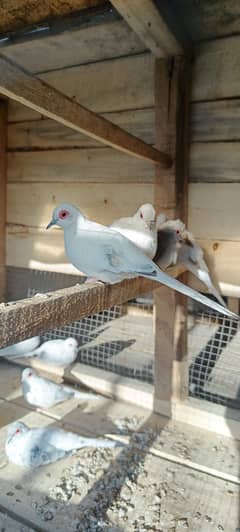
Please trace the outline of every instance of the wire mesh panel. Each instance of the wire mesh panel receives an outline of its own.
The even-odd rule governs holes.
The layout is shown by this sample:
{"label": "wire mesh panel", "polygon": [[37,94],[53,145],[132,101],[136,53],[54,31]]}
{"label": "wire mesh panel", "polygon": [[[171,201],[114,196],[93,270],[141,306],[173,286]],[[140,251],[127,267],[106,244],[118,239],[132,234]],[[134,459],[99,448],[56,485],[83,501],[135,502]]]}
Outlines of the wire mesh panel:
{"label": "wire mesh panel", "polygon": [[[112,371],[118,374],[138,379],[142,381],[153,382],[153,362],[154,362],[152,305],[151,298],[144,298],[139,302],[133,302],[128,305],[118,305],[97,314],[89,316],[70,324],[45,332],[43,340],[59,338],[74,337],[78,340],[79,346],[78,362]],[[83,277],[73,276],[63,274],[24,269],[25,268],[8,268],[8,300],[34,296],[37,293],[42,293],[67,287],[83,281]]]}
{"label": "wire mesh panel", "polygon": [[[153,383],[154,379],[153,295],[148,294],[124,305],[120,305],[61,327],[45,332],[43,340],[58,338],[75,337],[79,344],[79,351],[78,360],[83,363],[114,372],[120,375],[126,376]],[[202,308],[189,301],[188,336],[189,382],[189,395],[231,407],[240,408],[240,331],[238,322],[217,316],[213,313],[207,314],[202,312]],[[70,286],[84,281],[83,277],[70,275],[17,268],[8,268],[8,299],[13,300]]]}
{"label": "wire mesh panel", "polygon": [[202,313],[198,316],[189,318],[189,392],[191,396],[197,397],[234,408],[240,408],[240,326],[237,320]]}

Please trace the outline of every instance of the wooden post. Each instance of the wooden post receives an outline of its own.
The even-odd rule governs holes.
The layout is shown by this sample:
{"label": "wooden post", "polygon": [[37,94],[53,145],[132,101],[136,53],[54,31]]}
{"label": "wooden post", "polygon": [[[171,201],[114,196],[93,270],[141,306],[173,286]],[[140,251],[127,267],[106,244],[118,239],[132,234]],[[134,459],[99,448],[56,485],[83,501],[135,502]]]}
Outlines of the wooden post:
{"label": "wooden post", "polygon": [[5,297],[6,281],[5,269],[6,265],[6,194],[7,172],[7,159],[6,155],[7,139],[7,101],[1,100],[0,103],[0,301],[4,301]]}
{"label": "wooden post", "polygon": [[[180,217],[183,221],[187,221],[188,162],[188,118],[190,73],[189,62],[185,57],[175,57],[170,61],[156,60],[155,71],[156,137],[156,147],[163,149],[172,156],[174,162],[171,168],[163,171],[158,165],[156,169],[155,198],[155,205],[157,212],[164,212],[172,217]],[[171,415],[172,403],[187,398],[188,392],[187,339],[187,301],[185,297],[165,287],[154,292],[155,301],[155,411],[165,415]],[[184,278],[180,279],[185,282]]]}

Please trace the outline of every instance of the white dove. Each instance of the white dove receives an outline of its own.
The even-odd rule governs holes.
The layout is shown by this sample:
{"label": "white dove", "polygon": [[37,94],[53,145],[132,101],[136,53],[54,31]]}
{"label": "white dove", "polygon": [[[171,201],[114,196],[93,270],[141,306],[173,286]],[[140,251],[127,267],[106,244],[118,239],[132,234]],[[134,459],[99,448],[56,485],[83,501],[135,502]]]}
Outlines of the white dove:
{"label": "white dove", "polygon": [[43,343],[36,349],[32,351],[30,356],[34,356],[47,363],[59,367],[65,367],[71,364],[76,360],[78,353],[78,343],[76,339],[70,337],[66,339],[60,339],[50,340]]}
{"label": "white dove", "polygon": [[123,445],[119,442],[105,439],[89,438],[83,437],[71,432],[56,428],[28,428],[23,422],[14,422],[9,426],[5,449],[9,461],[17,465],[33,468],[54,462],[84,447],[109,448],[114,448]]}
{"label": "white dove", "polygon": [[173,264],[182,264],[205,285],[210,293],[225,307],[225,303],[219,292],[212,282],[210,275],[209,270],[205,261],[203,252],[200,246],[196,242],[191,232],[185,229],[185,224],[178,219],[176,220],[169,220],[158,225],[158,249],[154,260],[158,265],[164,269]]}
{"label": "white dove", "polygon": [[119,233],[110,228],[86,219],[82,213],[75,207],[69,204],[64,203],[54,209],[51,222],[48,224],[47,229],[53,225],[58,225],[64,229],[64,234],[65,250],[69,259],[74,266],[86,275],[107,283],[115,283],[127,278],[133,278],[137,276],[142,276],[158,282],[170,287],[219,312],[228,316],[236,318],[237,316],[232,312],[168,275],[161,270],[129,240]]}
{"label": "white dove", "polygon": [[31,356],[31,352],[36,348],[37,348],[40,343],[40,338],[41,337],[37,336],[19,342],[15,344],[13,344],[4,348],[0,349],[0,356],[8,357],[12,357],[16,358],[21,357],[27,357]]}
{"label": "white dove", "polygon": [[156,212],[152,204],[148,203],[140,206],[136,213],[131,217],[121,218],[113,222],[109,227],[117,231],[134,243],[135,245],[151,259],[155,256],[157,248],[157,239],[156,216]]}
{"label": "white dove", "polygon": [[66,400],[74,398],[82,400],[97,400],[101,397],[90,393],[80,392],[55,383],[50,380],[40,376],[31,368],[25,368],[22,373],[22,377],[21,378],[23,395],[26,401],[31,405],[42,408],[49,408]]}

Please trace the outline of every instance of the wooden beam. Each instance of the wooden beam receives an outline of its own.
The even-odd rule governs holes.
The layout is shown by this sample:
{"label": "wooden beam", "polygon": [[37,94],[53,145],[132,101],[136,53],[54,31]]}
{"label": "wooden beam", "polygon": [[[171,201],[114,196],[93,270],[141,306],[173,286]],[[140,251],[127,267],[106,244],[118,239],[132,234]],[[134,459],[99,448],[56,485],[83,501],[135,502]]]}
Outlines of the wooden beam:
{"label": "wooden beam", "polygon": [[[36,119],[11,123],[8,126],[8,150],[19,150],[48,149],[64,149],[66,154],[66,148],[88,148],[99,147],[99,143],[95,140],[63,126],[58,123],[48,119],[41,119],[41,115],[37,115]],[[104,118],[109,119],[114,123],[135,136],[139,137],[146,142],[153,145],[155,140],[154,131],[154,117],[155,113],[153,108],[142,108],[144,109],[131,110],[107,113],[101,113]],[[240,105],[239,107],[239,120],[240,118]],[[239,121],[239,131],[240,129],[240,119]]]}
{"label": "wooden beam", "polygon": [[76,131],[81,132],[121,151],[134,155],[140,158],[149,160],[160,164],[164,167],[169,167],[171,164],[170,156],[165,153],[160,152],[154,148],[115,125],[73,101],[42,81],[36,77],[28,73],[16,65],[0,55],[0,93],[62,124]]}
{"label": "wooden beam", "polygon": [[179,55],[183,53],[183,49],[175,37],[169,29],[166,23],[152,0],[132,0],[128,1],[124,0],[111,0],[112,5],[116,8],[129,25],[137,34],[140,38],[151,51],[156,58],[162,58],[175,55]]}
{"label": "wooden beam", "polygon": [[[123,303],[140,295],[156,288],[157,283],[140,278],[128,280],[112,285],[88,284],[78,285],[46,294],[39,295],[12,303],[0,303],[0,348],[32,336],[41,334],[55,327],[64,325],[87,316],[100,312],[117,304]],[[178,267],[169,270],[169,274],[176,277],[184,270]]]}
{"label": "wooden beam", "polygon": [[6,279],[5,275],[6,259],[6,198],[7,176],[7,102],[2,100],[0,102],[0,301],[4,301],[5,297]]}
{"label": "wooden beam", "polygon": [[[170,170],[162,171],[156,167],[155,206],[158,213],[163,205],[167,209],[172,207],[173,215],[187,221],[187,199],[188,151],[187,132],[188,128],[189,76],[188,60],[180,57],[175,58],[170,76],[168,66],[164,60],[156,60],[155,73],[156,125],[157,146],[161,149],[167,149],[172,155],[175,162]],[[188,394],[188,376],[186,340],[187,336],[186,320],[187,314],[187,301],[179,294],[165,287],[161,290],[155,290],[155,392],[156,410],[165,415],[171,415],[173,401],[184,400]]]}

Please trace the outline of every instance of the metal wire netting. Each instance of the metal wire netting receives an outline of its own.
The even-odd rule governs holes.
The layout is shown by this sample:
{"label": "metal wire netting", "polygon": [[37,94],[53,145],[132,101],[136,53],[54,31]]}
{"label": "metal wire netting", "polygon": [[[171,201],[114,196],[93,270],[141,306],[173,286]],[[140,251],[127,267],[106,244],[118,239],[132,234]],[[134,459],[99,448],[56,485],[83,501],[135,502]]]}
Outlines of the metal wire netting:
{"label": "metal wire netting", "polygon": [[[153,302],[151,294],[124,305],[115,306],[102,312],[45,333],[42,339],[62,338],[73,336],[78,340],[80,348],[78,360],[83,363],[147,382],[154,383],[154,349],[153,326]],[[240,329],[237,321],[205,313],[191,303],[191,309],[188,320],[189,393],[190,396],[236,408],[240,408]],[[17,268],[8,268],[8,299],[13,300],[31,296],[39,292],[42,293],[84,282],[82,277]]]}
{"label": "metal wire netting", "polygon": [[[115,306],[100,313],[86,317],[70,324],[47,331],[43,336],[43,340],[59,338],[65,338],[71,336],[77,339],[80,347],[78,357],[79,362],[114,372],[121,375],[152,383],[154,376],[153,337],[152,302],[144,298],[141,303],[135,303]],[[65,275],[57,273],[56,275],[52,273],[11,267],[8,271],[8,300],[20,299],[33,296],[37,293],[42,293],[74,285],[83,282],[83,277]],[[139,306],[142,311],[139,313]]]}
{"label": "metal wire netting", "polygon": [[224,317],[215,316],[202,312],[201,315],[189,316],[188,344],[189,366],[189,392],[190,396],[201,398],[216,403],[231,407],[240,408],[240,327],[238,321]]}

